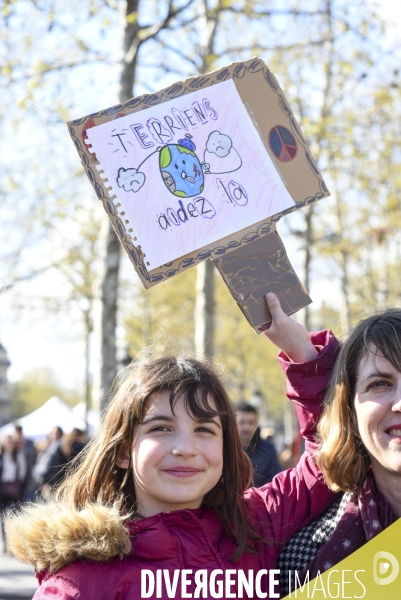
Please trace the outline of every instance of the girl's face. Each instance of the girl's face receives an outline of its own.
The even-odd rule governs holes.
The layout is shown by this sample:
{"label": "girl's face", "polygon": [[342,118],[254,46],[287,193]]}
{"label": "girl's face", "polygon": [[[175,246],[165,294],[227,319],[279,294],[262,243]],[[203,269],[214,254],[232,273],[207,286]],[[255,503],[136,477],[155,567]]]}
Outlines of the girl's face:
{"label": "girl's face", "polygon": [[375,347],[371,345],[367,354],[358,364],[355,403],[355,407],[360,437],[371,458],[372,469],[376,479],[387,478],[389,473],[401,476],[401,374]]}
{"label": "girl's face", "polygon": [[[195,420],[187,413],[183,398],[179,398],[174,406],[174,415],[170,406],[170,391],[161,391],[151,395],[148,410],[143,423],[136,426],[132,450],[132,464],[138,512],[145,517],[161,512],[189,508],[197,508],[201,505],[203,498],[218,482],[221,477],[223,468],[223,433],[220,417],[216,416],[205,422]],[[216,408],[213,399],[210,406]]]}

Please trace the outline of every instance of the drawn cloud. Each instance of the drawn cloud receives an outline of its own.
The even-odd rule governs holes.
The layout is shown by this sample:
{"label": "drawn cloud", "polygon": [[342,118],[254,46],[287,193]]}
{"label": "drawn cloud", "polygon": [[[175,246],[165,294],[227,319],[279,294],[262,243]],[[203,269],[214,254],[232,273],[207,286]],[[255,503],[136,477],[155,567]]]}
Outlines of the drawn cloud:
{"label": "drawn cloud", "polygon": [[211,132],[208,138],[206,145],[206,150],[211,153],[213,153],[222,158],[226,157],[229,154],[232,147],[232,141],[230,137],[217,131]]}
{"label": "drawn cloud", "polygon": [[118,170],[117,183],[120,188],[124,188],[125,192],[132,191],[135,193],[139,191],[144,184],[146,178],[144,173],[136,171],[138,170],[134,168],[125,169],[121,168]]}

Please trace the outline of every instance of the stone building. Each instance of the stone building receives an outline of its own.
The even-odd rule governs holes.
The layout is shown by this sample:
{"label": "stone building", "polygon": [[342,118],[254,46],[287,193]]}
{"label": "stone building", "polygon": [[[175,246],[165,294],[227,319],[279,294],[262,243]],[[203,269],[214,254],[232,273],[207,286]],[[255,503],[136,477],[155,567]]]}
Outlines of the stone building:
{"label": "stone building", "polygon": [[5,424],[9,422],[11,417],[10,404],[10,399],[7,375],[7,370],[11,363],[8,359],[7,353],[4,347],[0,344],[0,426]]}

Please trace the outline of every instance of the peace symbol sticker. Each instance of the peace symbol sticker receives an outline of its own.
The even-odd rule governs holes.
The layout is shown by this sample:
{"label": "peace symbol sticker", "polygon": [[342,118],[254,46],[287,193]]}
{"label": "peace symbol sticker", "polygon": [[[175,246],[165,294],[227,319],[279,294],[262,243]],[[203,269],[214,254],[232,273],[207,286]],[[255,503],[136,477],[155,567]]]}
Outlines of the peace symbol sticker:
{"label": "peace symbol sticker", "polygon": [[276,125],[269,131],[269,145],[275,156],[282,162],[291,162],[295,157],[298,150],[298,145],[292,133],[285,127],[281,125]]}

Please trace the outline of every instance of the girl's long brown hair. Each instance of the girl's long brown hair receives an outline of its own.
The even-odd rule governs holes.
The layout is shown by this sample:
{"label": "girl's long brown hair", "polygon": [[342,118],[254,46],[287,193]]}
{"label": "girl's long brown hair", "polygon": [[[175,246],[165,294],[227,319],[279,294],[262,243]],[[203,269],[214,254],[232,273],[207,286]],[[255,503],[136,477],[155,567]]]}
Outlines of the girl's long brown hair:
{"label": "girl's long brown hair", "polygon": [[[170,390],[170,404],[173,412],[175,402],[182,396],[187,411],[196,419],[202,420],[217,416],[221,419],[223,434],[223,472],[221,480],[205,495],[202,505],[213,508],[218,514],[225,532],[238,548],[231,559],[236,561],[246,550],[253,552],[248,540],[263,540],[251,523],[246,510],[243,494],[250,484],[252,477],[252,466],[241,445],[236,424],[235,413],[225,389],[218,376],[210,366],[194,359],[170,356],[145,361],[130,369],[110,402],[104,416],[100,432],[86,447],[72,464],[72,470],[57,492],[57,498],[73,504],[75,508],[82,509],[89,503],[100,503],[104,505],[116,505],[122,515],[131,516],[136,509],[135,487],[131,464],[127,470],[116,467],[116,457],[121,447],[127,448],[131,459],[131,449],[133,442],[135,425],[143,422],[148,408],[149,398],[155,391]],[[210,404],[211,397],[215,401],[216,410]]]}
{"label": "girl's long brown hair", "polygon": [[317,459],[317,464],[323,472],[327,483],[331,489],[352,492],[360,488],[365,482],[368,469],[370,465],[370,458],[360,438],[354,404],[358,366],[361,360],[373,347],[385,357],[397,370],[401,372],[401,309],[387,309],[379,313],[360,321],[343,345],[341,349],[325,399],[326,407],[317,429],[322,442]]}

